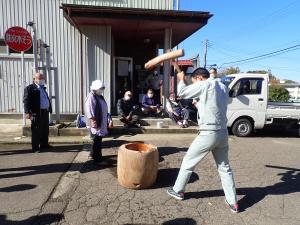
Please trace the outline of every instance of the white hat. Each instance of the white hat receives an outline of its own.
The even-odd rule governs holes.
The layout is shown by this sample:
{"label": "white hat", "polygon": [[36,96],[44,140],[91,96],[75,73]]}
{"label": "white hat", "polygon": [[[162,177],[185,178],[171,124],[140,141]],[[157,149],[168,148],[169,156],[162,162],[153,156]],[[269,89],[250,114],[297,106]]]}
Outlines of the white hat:
{"label": "white hat", "polygon": [[90,87],[91,90],[99,90],[97,89],[105,88],[105,87],[104,83],[100,80],[96,80],[94,81],[93,81],[91,86]]}

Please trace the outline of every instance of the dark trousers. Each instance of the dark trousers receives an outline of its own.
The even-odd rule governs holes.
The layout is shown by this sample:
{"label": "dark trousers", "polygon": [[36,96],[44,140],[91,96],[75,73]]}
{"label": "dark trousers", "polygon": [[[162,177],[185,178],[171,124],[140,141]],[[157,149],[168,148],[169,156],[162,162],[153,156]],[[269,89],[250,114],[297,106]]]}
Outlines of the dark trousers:
{"label": "dark trousers", "polygon": [[128,120],[124,117],[119,116],[121,122],[123,122],[123,123],[128,125],[131,124],[136,124],[139,120],[139,116],[134,114],[133,114],[131,118],[131,120]]}
{"label": "dark trousers", "polygon": [[102,157],[102,138],[101,136],[93,135],[93,140],[92,147],[90,155],[95,161],[100,161]]}
{"label": "dark trousers", "polygon": [[33,118],[31,122],[32,140],[32,149],[35,150],[39,149],[40,146],[41,148],[48,145],[49,127],[49,111],[47,110],[41,110],[40,115]]}
{"label": "dark trousers", "polygon": [[177,114],[179,114],[179,117],[176,116],[172,113],[168,113],[170,118],[171,118],[173,122],[177,123],[178,121],[183,119],[184,120],[189,120],[190,114],[189,116],[190,112],[186,109],[181,109],[183,110],[176,110]]}
{"label": "dark trousers", "polygon": [[184,120],[189,120],[190,114],[189,116],[190,112],[186,109],[183,109],[181,112],[181,116],[182,116]]}
{"label": "dark trousers", "polygon": [[160,91],[160,89],[153,89],[155,102],[157,104],[161,104]]}

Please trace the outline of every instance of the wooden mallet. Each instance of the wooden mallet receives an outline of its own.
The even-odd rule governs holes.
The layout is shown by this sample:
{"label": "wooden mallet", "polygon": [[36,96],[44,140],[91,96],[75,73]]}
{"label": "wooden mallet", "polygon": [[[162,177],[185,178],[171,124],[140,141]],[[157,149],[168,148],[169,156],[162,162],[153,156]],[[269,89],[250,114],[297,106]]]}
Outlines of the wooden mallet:
{"label": "wooden mallet", "polygon": [[182,72],[179,66],[178,65],[177,60],[176,62],[173,58],[172,62],[171,62],[175,69],[176,69],[177,73],[181,73]]}
{"label": "wooden mallet", "polygon": [[172,60],[176,58],[184,56],[184,51],[183,49],[179,49],[174,51],[173,51],[166,53],[165,53],[154,58],[150,60],[144,65],[145,69],[150,70],[156,66],[158,64],[159,64],[164,61],[168,60]]}

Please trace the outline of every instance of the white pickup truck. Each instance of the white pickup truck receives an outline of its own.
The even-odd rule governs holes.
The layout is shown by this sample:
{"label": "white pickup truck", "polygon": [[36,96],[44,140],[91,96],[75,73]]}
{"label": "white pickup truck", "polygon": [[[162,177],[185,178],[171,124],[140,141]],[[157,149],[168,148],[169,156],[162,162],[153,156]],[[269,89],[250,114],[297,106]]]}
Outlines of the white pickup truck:
{"label": "white pickup truck", "polygon": [[228,122],[228,126],[232,131],[234,135],[242,137],[250,136],[255,129],[262,129],[267,124],[283,124],[287,126],[295,125],[298,126],[300,119],[300,104],[288,103],[280,103],[268,102],[268,98],[269,78],[268,74],[261,74],[243,73],[241,74],[233,74],[222,78],[221,81],[230,88],[229,95],[230,99],[229,101],[227,114]]}

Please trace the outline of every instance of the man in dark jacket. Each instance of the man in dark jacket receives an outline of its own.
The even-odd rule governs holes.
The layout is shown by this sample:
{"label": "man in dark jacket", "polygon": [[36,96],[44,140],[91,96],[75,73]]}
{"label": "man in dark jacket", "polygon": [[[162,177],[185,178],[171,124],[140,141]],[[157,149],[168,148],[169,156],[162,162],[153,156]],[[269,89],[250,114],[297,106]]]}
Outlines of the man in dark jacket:
{"label": "man in dark jacket", "polygon": [[139,115],[138,117],[137,112],[138,107],[134,102],[132,98],[132,92],[130,91],[126,91],[123,98],[119,99],[117,103],[117,110],[120,121],[124,123],[124,126],[130,126],[135,127],[139,126],[137,123],[139,119]]}
{"label": "man in dark jacket", "polygon": [[43,74],[37,72],[34,77],[34,83],[27,86],[24,90],[24,96],[23,100],[24,106],[24,110],[26,114],[26,118],[31,120],[32,142],[32,150],[35,152],[41,149],[46,149],[51,147],[48,142],[49,128],[49,113],[52,113],[52,109],[50,100],[44,86],[45,84],[45,80]]}

